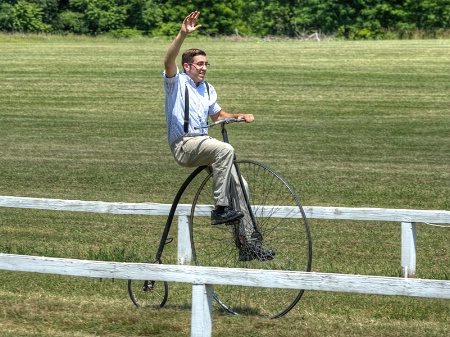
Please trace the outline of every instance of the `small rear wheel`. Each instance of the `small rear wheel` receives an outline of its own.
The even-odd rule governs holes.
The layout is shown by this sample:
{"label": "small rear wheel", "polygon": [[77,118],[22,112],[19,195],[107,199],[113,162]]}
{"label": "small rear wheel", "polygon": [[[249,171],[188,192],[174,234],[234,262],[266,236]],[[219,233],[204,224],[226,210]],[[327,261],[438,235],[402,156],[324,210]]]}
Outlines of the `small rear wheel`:
{"label": "small rear wheel", "polygon": [[140,280],[133,280],[129,279],[128,282],[128,292],[131,299],[135,306],[145,308],[160,308],[164,306],[167,300],[168,296],[168,282],[164,281]]}

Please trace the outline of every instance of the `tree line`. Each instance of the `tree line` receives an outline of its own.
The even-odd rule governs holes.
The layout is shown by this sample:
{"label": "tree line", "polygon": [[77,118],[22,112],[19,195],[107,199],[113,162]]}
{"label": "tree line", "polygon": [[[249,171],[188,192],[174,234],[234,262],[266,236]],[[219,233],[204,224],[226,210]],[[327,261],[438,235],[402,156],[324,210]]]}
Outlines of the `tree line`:
{"label": "tree line", "polygon": [[203,27],[199,33],[214,36],[239,34],[243,36],[264,37],[270,36],[297,37],[311,33],[317,33],[350,39],[382,39],[391,37],[408,38],[417,32],[425,32],[432,37],[447,35],[450,30],[450,0],[262,0],[191,0],[185,1],[165,0],[0,0],[0,32],[19,32],[92,35],[108,34],[120,37],[143,36],[172,36],[176,34],[184,17],[193,10],[201,10],[201,23]]}

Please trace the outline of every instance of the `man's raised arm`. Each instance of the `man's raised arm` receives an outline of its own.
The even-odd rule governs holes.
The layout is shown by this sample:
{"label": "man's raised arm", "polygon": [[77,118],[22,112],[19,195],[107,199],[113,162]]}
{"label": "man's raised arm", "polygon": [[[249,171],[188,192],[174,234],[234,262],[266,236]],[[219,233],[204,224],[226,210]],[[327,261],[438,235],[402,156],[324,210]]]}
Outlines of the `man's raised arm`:
{"label": "man's raised arm", "polygon": [[202,25],[196,25],[196,21],[200,15],[200,12],[194,11],[187,16],[184,20],[181,28],[178,34],[174,40],[171,44],[168,50],[164,59],[165,73],[167,77],[172,77],[176,75],[177,71],[176,58],[180,51],[181,46],[183,43],[187,35],[197,30]]}

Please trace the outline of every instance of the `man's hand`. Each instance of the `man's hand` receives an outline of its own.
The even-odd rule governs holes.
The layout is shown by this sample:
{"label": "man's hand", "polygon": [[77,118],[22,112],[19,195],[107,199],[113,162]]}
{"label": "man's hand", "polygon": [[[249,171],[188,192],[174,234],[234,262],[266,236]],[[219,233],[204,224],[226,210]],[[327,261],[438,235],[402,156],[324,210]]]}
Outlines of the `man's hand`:
{"label": "man's hand", "polygon": [[243,119],[246,123],[251,123],[254,121],[254,117],[253,114],[231,114],[222,110],[217,113],[213,115],[210,115],[211,120],[214,122],[215,122],[222,119],[229,118]]}
{"label": "man's hand", "polygon": [[253,114],[245,114],[240,118],[243,118],[244,119],[246,123],[252,123],[254,121],[254,117]]}
{"label": "man's hand", "polygon": [[181,29],[182,33],[189,34],[195,31],[202,26],[200,25],[196,25],[197,20],[200,16],[200,12],[196,11],[195,11],[191,13],[184,19]]}
{"label": "man's hand", "polygon": [[170,46],[166,55],[164,59],[165,72],[165,76],[169,78],[175,76],[177,73],[176,58],[180,50],[182,44],[187,35],[197,30],[202,25],[196,25],[197,20],[200,15],[200,12],[194,11],[187,16],[184,20],[181,28],[178,34]]}

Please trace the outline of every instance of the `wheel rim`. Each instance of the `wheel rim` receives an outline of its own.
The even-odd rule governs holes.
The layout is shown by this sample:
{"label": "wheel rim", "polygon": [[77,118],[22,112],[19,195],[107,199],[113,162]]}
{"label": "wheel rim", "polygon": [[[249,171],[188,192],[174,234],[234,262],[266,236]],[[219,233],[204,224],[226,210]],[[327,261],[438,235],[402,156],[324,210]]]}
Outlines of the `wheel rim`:
{"label": "wheel rim", "polygon": [[140,308],[160,308],[164,306],[167,300],[168,296],[168,283],[165,281],[158,281],[136,280],[128,280],[128,290],[130,298],[134,304],[136,306]]}

